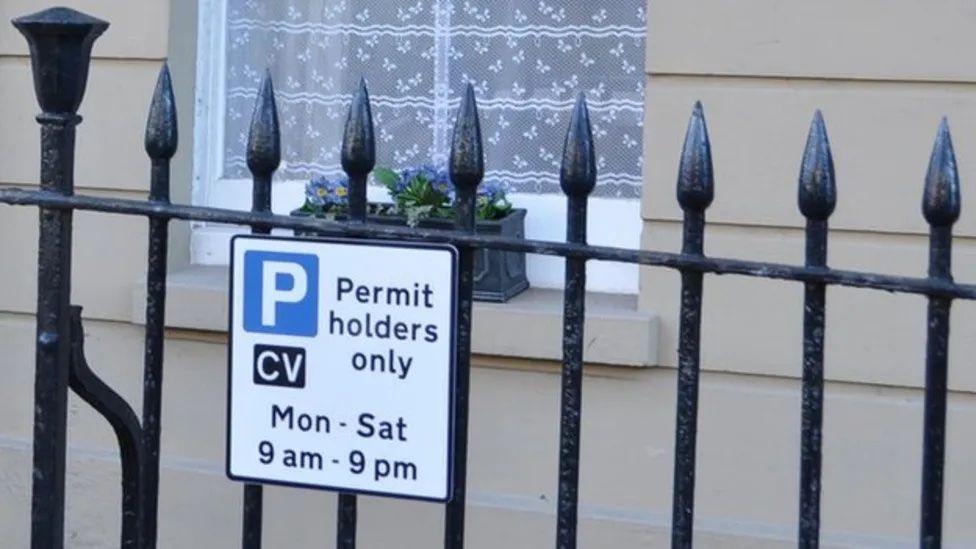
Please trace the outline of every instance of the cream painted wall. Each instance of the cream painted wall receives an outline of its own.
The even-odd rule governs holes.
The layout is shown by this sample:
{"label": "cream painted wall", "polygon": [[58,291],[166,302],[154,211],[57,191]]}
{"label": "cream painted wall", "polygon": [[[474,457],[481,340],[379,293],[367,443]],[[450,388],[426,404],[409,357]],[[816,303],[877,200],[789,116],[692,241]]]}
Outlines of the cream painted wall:
{"label": "cream painted wall", "polygon": [[[966,202],[976,180],[976,64],[964,54],[975,46],[976,12],[971,2],[861,1],[760,0],[749,2],[726,0],[654,0],[649,3],[645,142],[644,246],[653,250],[680,251],[682,214],[674,197],[678,160],[688,118],[695,100],[703,101],[711,139],[715,174],[715,201],[709,209],[704,250],[712,256],[803,264],[805,223],[796,206],[797,178],[807,132],[815,108],[823,109],[834,154],[839,201],[831,222],[829,263],[834,267],[924,277],[927,266],[927,228],[920,210],[924,174],[940,117],[950,117]],[[906,399],[922,398],[926,320],[924,298],[831,287],[827,294],[825,373],[827,378],[825,427],[824,472],[839,466],[858,478],[836,486],[838,496],[854,498],[887,490],[895,477],[909,476],[907,488],[863,503],[862,511],[844,510],[844,501],[829,496],[831,480],[824,479],[824,528],[836,512],[857,521],[870,506],[880,519],[870,528],[878,534],[914,530],[918,523],[919,447],[889,447],[897,438],[920,435],[922,411],[905,409],[904,423],[894,427],[870,412],[889,390],[903,391]],[[775,378],[795,400],[802,364],[802,286],[794,283],[709,275],[704,282],[701,368],[758,386]],[[976,304],[960,302],[953,304],[949,383],[955,401],[949,404],[948,452],[958,452],[972,439],[976,426],[963,417],[976,388],[971,363]],[[660,269],[642,269],[640,306],[660,314],[660,363],[667,367],[676,365],[680,285],[678,274]],[[966,207],[956,228],[953,268],[958,281],[976,281],[976,214]],[[756,402],[766,411],[765,425],[785,421],[783,449],[798,464],[799,403],[790,409]],[[777,477],[770,468],[755,488],[760,492],[777,483],[795,497],[783,501],[783,525],[796,522],[795,474]],[[721,451],[726,460],[772,465],[776,458],[758,447],[747,456]],[[974,469],[966,466],[946,476],[947,483],[974,483]],[[772,497],[766,493],[744,503],[735,515],[743,516]],[[864,400],[837,401],[842,387],[866,391]],[[746,406],[726,407],[730,424],[747,420]],[[717,479],[706,476],[708,457],[699,466],[699,493]],[[701,410],[720,405],[718,397],[702,392]],[[976,545],[976,538],[967,533],[956,539],[960,546]],[[874,477],[875,471],[902,466],[902,473]],[[852,438],[840,443],[836,437],[849,430]],[[895,507],[913,507],[899,519]],[[946,501],[949,514],[960,503]],[[701,432],[700,444],[707,444],[708,434]]]}
{"label": "cream painted wall", "polygon": [[[796,206],[797,178],[807,132],[814,110],[820,108],[825,116],[837,173],[838,205],[832,218],[829,263],[834,267],[924,277],[927,267],[927,227],[920,210],[923,180],[939,119],[948,116],[953,132],[965,202],[976,176],[976,65],[962,53],[975,46],[976,10],[969,1],[927,3],[914,0],[809,3],[798,0],[761,0],[753,2],[660,0],[649,3],[645,142],[644,243],[648,248],[679,251],[682,213],[674,197],[677,165],[688,117],[695,100],[703,101],[711,139],[715,174],[715,201],[707,211],[706,248],[708,255],[803,264],[803,219]],[[798,378],[801,364],[802,286],[790,283],[710,276],[705,281],[702,363],[706,369]],[[832,288],[828,292],[826,375],[832,380],[921,388],[924,366],[925,300],[864,290]],[[661,363],[675,365],[679,285],[676,274],[652,268],[642,270],[640,305],[661,315]],[[950,386],[957,391],[974,392],[976,380],[967,363],[974,350],[967,329],[976,318],[974,304],[959,302],[953,308],[955,335],[951,344]],[[976,213],[965,207],[955,230],[954,273],[960,281],[976,281]]]}
{"label": "cream painted wall", "polygon": [[[793,262],[802,261],[802,220],[795,208],[795,179],[809,118],[817,105],[825,110],[838,168],[840,197],[830,258],[837,266],[918,275],[924,273],[925,241],[918,203],[926,160],[939,114],[951,114],[964,182],[972,180],[975,69],[969,52],[976,22],[968,3],[896,1],[805,3],[798,0],[764,0],[755,2],[654,0],[650,5],[647,112],[647,185],[643,204],[644,243],[649,248],[676,250],[681,233],[673,188],[677,156],[692,101],[704,98],[716,155],[717,189],[706,245],[710,254]],[[708,276],[706,288],[696,530],[698,547],[794,547],[799,414],[800,288],[790,284]],[[918,520],[924,303],[917,298],[832,288],[829,303],[824,471],[824,547],[912,546]],[[659,369],[588,367],[585,385],[581,525],[582,547],[659,547],[667,545],[673,446],[677,277],[668,271],[646,270],[642,275],[641,304],[661,315]],[[161,60],[169,56],[181,106],[182,152],[174,166],[174,200],[189,201],[195,2],[79,0],[63,2],[113,22],[97,45],[79,136],[77,179],[81,191],[140,199],[146,193],[148,164],[141,149],[146,106]],[[559,379],[553,362],[478,357],[473,376],[469,547],[548,547],[553,539]],[[237,547],[240,528],[240,487],[222,476],[225,348],[220,333],[173,332],[167,341],[160,532],[163,547]],[[7,374],[0,386],[0,528],[6,548],[28,545],[36,211],[0,206],[0,367]],[[74,302],[86,306],[87,356],[93,368],[140,408],[142,328],[131,323],[132,289],[144,270],[146,229],[142,219],[80,213],[76,214]],[[110,429],[81,401],[72,397],[69,424],[69,547],[109,547],[118,539],[118,458]],[[946,540],[961,547],[976,545],[976,529],[969,516],[976,492],[971,456],[976,452],[976,377],[964,360],[976,350],[965,334],[976,318],[974,305],[955,306],[948,438]],[[12,28],[0,24],[0,185],[36,183],[38,133],[23,40]],[[333,494],[271,488],[266,495],[267,547],[319,547],[333,536]],[[437,546],[442,518],[437,506],[366,498],[361,509],[361,547],[419,547]],[[976,280],[975,217],[963,211],[954,267],[961,280]],[[0,1],[0,21],[42,8],[40,0]],[[186,263],[186,225],[173,227],[171,269]]]}
{"label": "cream painted wall", "polygon": [[[790,547],[792,543],[798,445],[799,395],[795,381],[775,377],[706,372],[702,383],[697,504],[698,547]],[[478,358],[472,381],[469,524],[470,548],[534,548],[550,546],[554,530],[559,380],[555,364]],[[674,370],[593,367],[585,379],[581,498],[581,547],[661,547],[667,545],[674,420]],[[824,547],[912,546],[917,513],[921,401],[918,391],[848,383],[828,383],[824,475]],[[225,350],[222,338],[183,333],[168,339],[165,385],[160,534],[162,547],[234,548],[239,545],[241,488],[223,477]],[[81,401],[72,397],[70,409],[69,532],[72,547],[110,547],[117,537],[118,471],[112,431]],[[27,545],[30,442],[30,366],[15,368],[0,389],[0,487],[0,528],[13,548]],[[970,547],[976,533],[969,511],[976,505],[976,482],[970,467],[976,439],[965,434],[976,419],[976,396],[954,393],[950,415],[946,525],[948,542]],[[266,497],[266,547],[293,549],[318,547],[333,538],[334,494],[270,488]],[[443,515],[438,505],[364,498],[359,516],[362,548],[427,548],[439,545]],[[136,405],[140,402],[137,360],[141,349],[141,328],[127,323],[92,321],[86,326],[86,355],[92,367]],[[29,315],[0,314],[0,344],[8,364],[30,365],[34,321]]]}

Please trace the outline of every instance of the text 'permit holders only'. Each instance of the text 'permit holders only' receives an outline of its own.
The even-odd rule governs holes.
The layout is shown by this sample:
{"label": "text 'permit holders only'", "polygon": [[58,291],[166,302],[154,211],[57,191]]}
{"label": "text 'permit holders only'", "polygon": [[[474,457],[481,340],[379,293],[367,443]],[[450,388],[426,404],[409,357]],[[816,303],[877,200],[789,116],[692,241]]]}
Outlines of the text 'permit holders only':
{"label": "text 'permit holders only'", "polygon": [[241,235],[231,241],[227,456],[227,475],[234,480],[327,489],[345,492],[447,501],[452,491],[454,393],[458,256],[453,246],[379,241],[293,238]]}

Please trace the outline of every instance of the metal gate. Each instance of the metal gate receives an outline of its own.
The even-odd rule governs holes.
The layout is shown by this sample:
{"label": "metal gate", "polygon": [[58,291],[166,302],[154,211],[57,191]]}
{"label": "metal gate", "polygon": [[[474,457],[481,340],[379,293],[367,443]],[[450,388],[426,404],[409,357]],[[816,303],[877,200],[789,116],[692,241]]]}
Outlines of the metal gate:
{"label": "metal gate", "polygon": [[[155,548],[156,542],[160,428],[168,226],[171,220],[218,222],[251,227],[254,233],[269,233],[273,227],[328,235],[452,243],[460,249],[455,429],[454,498],[445,507],[444,547],[461,548],[464,537],[471,338],[473,253],[488,248],[562,257],[566,260],[556,547],[570,548],[576,545],[583,355],[584,300],[587,260],[603,260],[678,270],[682,277],[673,492],[672,547],[692,546],[702,293],[704,274],[729,274],[800,282],[805,288],[802,364],[802,406],[798,537],[801,548],[819,545],[825,287],[835,285],[925,295],[928,299],[922,482],[919,537],[921,547],[940,547],[941,537],[950,303],[955,299],[976,299],[976,286],[954,283],[951,274],[952,227],[961,212],[957,167],[946,121],[939,127],[922,196],[922,212],[930,227],[929,272],[925,279],[832,269],[827,266],[828,220],[837,202],[831,153],[823,120],[817,112],[810,130],[799,178],[798,205],[806,220],[806,265],[800,266],[709,257],[704,254],[705,214],[714,194],[710,146],[702,106],[696,103],[687,131],[677,179],[677,199],[685,214],[681,253],[593,246],[586,243],[587,198],[598,180],[587,106],[581,94],[573,112],[562,159],[561,185],[568,202],[567,242],[547,242],[476,234],[474,221],[476,190],[484,174],[482,143],[474,91],[469,85],[457,117],[449,163],[451,179],[457,191],[455,231],[382,226],[366,222],[366,185],[376,157],[368,91],[363,83],[351,105],[342,143],[342,165],[350,180],[349,220],[340,222],[276,215],[271,212],[272,176],[280,163],[280,140],[273,86],[267,75],[258,94],[245,158],[254,180],[251,212],[171,204],[169,163],[178,146],[175,104],[168,69],[162,68],[149,111],[145,147],[151,162],[149,198],[143,201],[75,195],[72,188],[77,110],[84,94],[92,44],[109,24],[70,9],[56,8],[13,20],[29,42],[36,95],[42,109],[40,190],[0,189],[0,203],[39,207],[39,246],[32,505],[32,547],[40,549],[63,547],[67,391],[69,387],[101,413],[114,429],[120,446],[122,474],[121,547]],[[77,209],[146,217],[149,225],[143,407],[141,416],[90,371],[84,358],[80,308],[70,305],[72,214]],[[243,548],[261,547],[262,486],[244,487]],[[355,547],[357,521],[356,496],[339,494],[336,547]]]}

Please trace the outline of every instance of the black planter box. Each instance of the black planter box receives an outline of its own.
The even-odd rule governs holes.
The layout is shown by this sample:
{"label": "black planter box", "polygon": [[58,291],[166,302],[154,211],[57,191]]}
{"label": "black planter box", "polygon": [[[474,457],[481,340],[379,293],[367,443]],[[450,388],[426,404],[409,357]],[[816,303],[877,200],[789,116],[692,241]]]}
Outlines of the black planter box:
{"label": "black planter box", "polygon": [[[479,301],[504,302],[526,290],[529,286],[526,274],[525,254],[520,252],[510,252],[492,249],[478,249],[475,256],[474,283],[474,298]],[[514,209],[508,216],[499,220],[479,220],[476,225],[477,234],[504,236],[515,238],[524,238],[525,209]],[[406,218],[401,216],[381,215],[371,215],[368,222],[376,224],[406,226]],[[418,226],[425,228],[450,230],[454,228],[454,221],[449,219],[429,218],[421,221]],[[308,213],[296,210],[292,215],[309,216]],[[299,236],[310,234],[296,231]],[[342,220],[344,216],[337,216],[337,220]]]}

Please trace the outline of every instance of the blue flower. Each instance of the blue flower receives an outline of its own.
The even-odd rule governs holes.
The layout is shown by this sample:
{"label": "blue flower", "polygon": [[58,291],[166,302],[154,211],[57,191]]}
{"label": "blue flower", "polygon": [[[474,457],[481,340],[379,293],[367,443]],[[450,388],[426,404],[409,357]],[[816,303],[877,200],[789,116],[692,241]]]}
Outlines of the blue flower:
{"label": "blue flower", "polygon": [[306,185],[306,200],[308,204],[316,208],[327,210],[337,206],[346,206],[348,203],[348,178],[342,177],[331,179],[322,176],[318,176],[311,179]]}
{"label": "blue flower", "polygon": [[401,171],[399,180],[392,191],[394,195],[401,193],[409,186],[415,182],[425,182],[433,189],[449,199],[453,200],[455,194],[453,185],[450,181],[449,175],[446,169],[440,168],[430,164],[425,164],[420,166],[406,168]]}
{"label": "blue flower", "polygon": [[508,186],[504,183],[495,181],[491,181],[482,184],[478,187],[477,194],[478,198],[483,198],[492,203],[505,199],[508,192]]}

